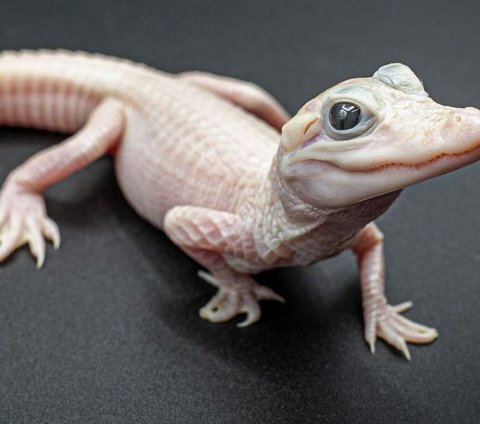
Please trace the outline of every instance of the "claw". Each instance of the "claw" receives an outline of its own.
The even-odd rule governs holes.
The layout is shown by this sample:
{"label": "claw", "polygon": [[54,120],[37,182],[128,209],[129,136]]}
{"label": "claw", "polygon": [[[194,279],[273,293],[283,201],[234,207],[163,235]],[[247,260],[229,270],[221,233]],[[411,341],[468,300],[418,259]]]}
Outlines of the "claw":
{"label": "claw", "polygon": [[46,219],[43,226],[43,232],[46,238],[52,242],[55,250],[56,249],[57,250],[60,246],[61,241],[60,234],[57,224],[52,220],[48,218],[46,218]]}
{"label": "claw", "polygon": [[396,347],[403,353],[407,360],[411,361],[411,356],[408,348],[406,343],[404,339],[401,339],[401,342],[398,347],[397,345]]}
{"label": "claw", "polygon": [[254,288],[254,291],[257,299],[260,300],[272,300],[277,301],[281,303],[286,303],[285,299],[281,296],[268,287],[259,285]]}
{"label": "claw", "polygon": [[243,311],[241,312],[246,312],[247,316],[247,318],[243,321],[237,324],[237,327],[241,328],[248,327],[248,326],[253,324],[259,320],[261,316],[260,306],[259,308],[258,304],[256,308],[249,311]]}
{"label": "claw", "polygon": [[43,266],[45,258],[45,242],[41,235],[39,239],[34,241],[33,238],[29,240],[29,245],[31,254],[36,258],[36,265],[37,269],[39,269]]}
{"label": "claw", "polygon": [[220,285],[219,283],[213,275],[202,270],[199,270],[197,273],[198,276],[205,281],[210,284],[216,287],[220,287]]}
{"label": "claw", "polygon": [[379,336],[403,353],[405,357],[409,360],[411,359],[410,353],[407,346],[405,339],[390,325],[389,320],[379,324]]}
{"label": "claw", "polygon": [[254,323],[257,322],[260,318],[260,316],[258,316],[258,317],[251,313],[247,313],[247,318],[243,321],[237,324],[238,329],[239,328],[243,328],[249,326]]}
{"label": "claw", "polygon": [[252,297],[254,296],[248,295],[245,300],[244,306],[238,310],[240,312],[248,314],[245,320],[237,324],[237,327],[243,328],[248,326],[256,322],[260,319],[261,315],[261,310],[257,301],[257,300]]}
{"label": "claw", "polygon": [[42,234],[40,230],[40,223],[36,220],[30,219],[26,221],[27,231],[26,238],[28,242],[31,254],[37,259],[36,263],[37,269],[40,269],[44,263],[46,246],[45,245],[45,241]]}
{"label": "claw", "polygon": [[407,301],[400,304],[393,306],[391,306],[391,308],[394,312],[401,313],[402,313],[408,310],[413,306],[413,302],[409,301]]}
{"label": "claw", "polygon": [[374,354],[375,352],[375,348],[376,338],[374,333],[372,337],[367,338],[367,342],[369,346],[371,353]]}

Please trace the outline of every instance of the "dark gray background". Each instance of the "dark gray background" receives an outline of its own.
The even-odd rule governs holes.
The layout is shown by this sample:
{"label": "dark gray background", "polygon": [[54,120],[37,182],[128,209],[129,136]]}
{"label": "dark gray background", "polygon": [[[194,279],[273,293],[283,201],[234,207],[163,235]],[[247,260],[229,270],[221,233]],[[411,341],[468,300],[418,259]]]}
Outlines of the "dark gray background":
{"label": "dark gray background", "polygon": [[[63,243],[58,253],[49,248],[44,269],[37,272],[26,248],[17,253],[0,268],[0,422],[10,423],[475,423],[480,417],[480,268],[479,165],[408,188],[378,224],[386,234],[387,291],[392,304],[413,299],[415,307],[407,316],[438,328],[441,338],[431,346],[411,347],[412,359],[410,363],[380,341],[375,355],[370,354],[362,338],[361,301],[355,262],[349,253],[311,267],[267,272],[258,278],[286,297],[287,305],[265,303],[262,322],[243,330],[230,323],[215,325],[199,319],[197,311],[215,291],[196,277],[197,265],[180,252],[164,235],[140,219],[124,200],[115,182],[110,158],[105,158],[49,190],[46,199],[50,215],[61,227]],[[370,1],[81,1],[0,1],[0,48],[63,48],[95,51],[134,59],[170,71],[202,69],[254,81],[275,94],[291,112],[325,88],[346,78],[372,74],[379,66],[392,61],[406,62],[422,77],[431,96],[444,104],[480,106],[479,2],[471,1]],[[4,128],[0,132],[1,178],[34,152],[62,139],[60,135]]]}

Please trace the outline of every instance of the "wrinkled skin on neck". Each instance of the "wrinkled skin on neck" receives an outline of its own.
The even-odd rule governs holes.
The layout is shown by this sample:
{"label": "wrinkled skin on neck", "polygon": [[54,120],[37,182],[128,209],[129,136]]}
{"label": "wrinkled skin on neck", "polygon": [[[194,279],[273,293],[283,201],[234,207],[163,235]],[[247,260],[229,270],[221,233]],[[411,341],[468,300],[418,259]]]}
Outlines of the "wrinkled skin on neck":
{"label": "wrinkled skin on neck", "polygon": [[[461,167],[480,159],[480,111],[473,108],[455,108],[441,105],[433,101],[424,90],[421,82],[408,67],[396,63],[380,68],[371,78],[359,78],[346,81],[328,90],[307,103],[282,129],[282,138],[277,157],[278,172],[286,187],[298,197],[299,201],[325,209],[344,208],[403,188],[407,186]],[[333,127],[331,113],[335,104],[355,105],[360,111],[358,123],[353,127],[341,131]]]}
{"label": "wrinkled skin on neck", "polygon": [[[312,264],[320,259],[335,255],[346,249],[351,248],[357,234],[367,225],[385,212],[400,194],[402,190],[397,190],[351,204],[337,207],[308,203],[298,198],[303,195],[297,191],[291,184],[286,183],[284,179],[278,177],[278,171],[273,173],[273,191],[275,195],[273,203],[269,201],[269,207],[261,213],[263,217],[261,227],[281,240],[292,252],[296,252],[295,257],[289,257],[287,262],[277,264],[281,266],[287,265]],[[279,234],[277,227],[279,226],[289,229]],[[276,169],[275,164],[272,171]],[[267,238],[264,233],[263,238]]]}

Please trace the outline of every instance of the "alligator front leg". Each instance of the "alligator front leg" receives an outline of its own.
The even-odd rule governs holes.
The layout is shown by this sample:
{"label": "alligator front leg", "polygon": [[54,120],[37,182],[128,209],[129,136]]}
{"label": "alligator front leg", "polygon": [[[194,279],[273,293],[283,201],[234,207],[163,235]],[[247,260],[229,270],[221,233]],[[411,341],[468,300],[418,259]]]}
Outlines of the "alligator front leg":
{"label": "alligator front leg", "polygon": [[360,271],[360,279],[363,303],[365,330],[365,339],[373,353],[375,349],[375,343],[377,336],[381,338],[401,351],[410,360],[410,354],[406,342],[422,344],[429,343],[439,337],[436,330],[416,323],[400,315],[412,306],[412,302],[406,302],[396,306],[388,305],[384,292],[384,269],[383,234],[372,222],[359,233],[353,250],[357,257]]}
{"label": "alligator front leg", "polygon": [[166,216],[164,222],[164,229],[170,239],[196,261],[208,269],[210,273],[199,271],[200,277],[218,288],[218,292],[205,307],[201,308],[199,312],[201,317],[212,322],[221,322],[229,320],[240,314],[245,313],[248,317],[237,326],[245,327],[259,320],[261,315],[259,300],[276,300],[284,303],[283,298],[267,287],[259,285],[247,274],[235,271],[226,261],[223,255],[242,256],[249,253],[243,251],[239,229],[240,220],[237,216],[230,213],[189,206],[181,206],[171,209]]}
{"label": "alligator front leg", "polygon": [[115,100],[107,99],[102,102],[92,113],[85,126],[77,133],[61,144],[40,152],[18,167],[10,174],[3,186],[0,195],[0,261],[4,260],[16,249],[28,242],[32,255],[36,258],[38,269],[42,266],[45,256],[45,238],[51,240],[56,248],[60,245],[60,235],[56,224],[47,215],[42,193],[48,187],[89,164],[102,155],[119,140],[123,131],[124,121],[123,106]]}

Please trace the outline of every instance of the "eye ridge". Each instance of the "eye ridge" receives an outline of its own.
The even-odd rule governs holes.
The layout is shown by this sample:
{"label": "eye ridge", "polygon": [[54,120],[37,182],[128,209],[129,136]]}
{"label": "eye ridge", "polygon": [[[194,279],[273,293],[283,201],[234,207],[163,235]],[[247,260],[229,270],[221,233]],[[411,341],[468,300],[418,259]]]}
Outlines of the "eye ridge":
{"label": "eye ridge", "polygon": [[353,103],[345,102],[340,102],[335,104],[331,107],[329,115],[329,119],[330,123],[334,129],[341,131],[347,130],[355,127],[360,121],[360,116],[361,112],[359,107]]}

